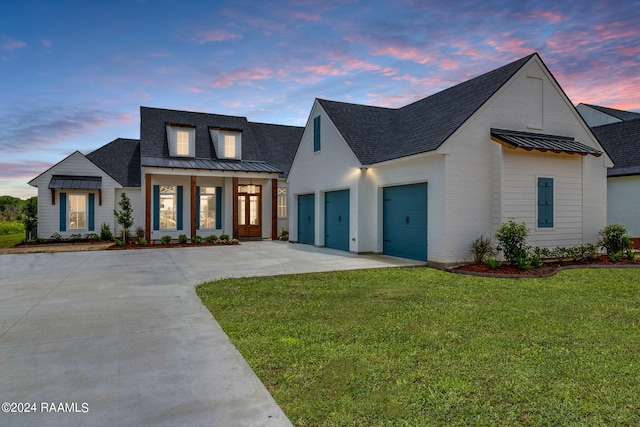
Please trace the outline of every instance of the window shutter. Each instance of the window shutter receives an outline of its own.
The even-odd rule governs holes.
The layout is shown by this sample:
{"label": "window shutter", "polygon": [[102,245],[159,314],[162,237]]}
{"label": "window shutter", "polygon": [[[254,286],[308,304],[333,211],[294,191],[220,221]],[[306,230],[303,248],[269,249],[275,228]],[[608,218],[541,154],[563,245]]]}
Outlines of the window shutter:
{"label": "window shutter", "polygon": [[177,186],[177,230],[183,230],[183,186]]}
{"label": "window shutter", "polygon": [[90,231],[94,231],[95,229],[95,194],[91,193],[88,196],[88,230]]}
{"label": "window shutter", "polygon": [[196,229],[199,230],[200,228],[200,212],[201,208],[200,201],[200,188],[198,185],[196,188],[196,211],[193,216],[195,221],[196,221]]}
{"label": "window shutter", "polygon": [[216,187],[215,194],[216,201],[215,212],[215,227],[218,229],[222,229],[222,213],[221,209],[222,203],[222,187]]}
{"label": "window shutter", "polygon": [[66,205],[66,193],[62,192],[61,191],[59,198],[60,213],[59,224],[60,231],[66,231],[67,216],[66,213],[67,210]]}
{"label": "window shutter", "polygon": [[153,188],[153,230],[159,230],[160,220],[160,185],[154,185]]}
{"label": "window shutter", "polygon": [[554,206],[554,187],[553,178],[538,178],[538,228],[552,228],[554,225],[554,218],[553,214]]}
{"label": "window shutter", "polygon": [[320,128],[320,116],[318,116],[314,118],[314,152],[320,151],[321,147],[321,142],[320,144],[321,139]]}

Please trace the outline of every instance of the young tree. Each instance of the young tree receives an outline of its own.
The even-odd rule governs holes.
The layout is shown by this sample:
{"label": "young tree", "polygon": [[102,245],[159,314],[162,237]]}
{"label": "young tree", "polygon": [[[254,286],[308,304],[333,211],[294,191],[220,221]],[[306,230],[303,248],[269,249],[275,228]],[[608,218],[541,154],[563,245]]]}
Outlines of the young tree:
{"label": "young tree", "polygon": [[37,197],[31,197],[25,201],[23,207],[22,211],[23,215],[22,221],[24,225],[26,236],[26,240],[33,240],[37,238],[38,210]]}
{"label": "young tree", "polygon": [[116,217],[117,223],[123,227],[123,243],[127,241],[128,230],[133,224],[133,217],[132,215],[133,211],[130,200],[126,195],[126,193],[121,193],[121,200],[119,201],[120,211],[113,210]]}

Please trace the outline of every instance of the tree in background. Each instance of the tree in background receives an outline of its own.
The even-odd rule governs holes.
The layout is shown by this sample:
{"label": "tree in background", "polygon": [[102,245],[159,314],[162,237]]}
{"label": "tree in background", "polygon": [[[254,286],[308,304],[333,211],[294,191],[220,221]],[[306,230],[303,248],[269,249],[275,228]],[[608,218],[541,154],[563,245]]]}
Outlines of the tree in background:
{"label": "tree in background", "polygon": [[27,241],[31,240],[35,240],[37,238],[38,210],[37,197],[32,197],[24,201],[22,209],[22,221],[24,225],[25,231],[26,236],[25,237]]}
{"label": "tree in background", "polygon": [[130,200],[126,195],[126,193],[121,193],[121,200],[119,201],[120,211],[113,210],[116,217],[117,223],[123,227],[123,242],[126,243],[127,242],[128,230],[133,224],[133,218],[132,213],[133,211]]}
{"label": "tree in background", "polygon": [[22,215],[23,207],[26,202],[23,200],[12,196],[4,195],[0,197],[0,220],[9,222],[13,221],[20,220]]}

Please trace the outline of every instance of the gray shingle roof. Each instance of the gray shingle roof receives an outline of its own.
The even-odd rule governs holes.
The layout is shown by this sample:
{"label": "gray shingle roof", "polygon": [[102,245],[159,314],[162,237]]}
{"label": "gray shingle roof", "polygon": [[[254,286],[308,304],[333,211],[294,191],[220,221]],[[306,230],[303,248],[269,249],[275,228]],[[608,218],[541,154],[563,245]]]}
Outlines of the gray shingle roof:
{"label": "gray shingle roof", "polygon": [[303,131],[302,127],[267,124],[250,122],[244,117],[143,107],[140,108],[141,121],[140,135],[141,139],[141,157],[169,157],[166,129],[166,125],[179,125],[195,127],[195,159],[201,159],[218,160],[211,140],[210,129],[215,128],[242,131],[241,160],[261,161],[269,163],[275,169],[282,172],[281,176],[286,176],[289,170]]}
{"label": "gray shingle roof", "polygon": [[525,64],[537,53],[534,53],[504,66],[398,109],[394,109],[350,104],[324,100],[318,100],[362,164],[371,164],[435,150],[473,114]]}
{"label": "gray shingle roof", "polygon": [[621,110],[600,106],[589,104],[582,104],[591,108],[623,121],[633,120],[640,119],[640,113],[629,111]]}
{"label": "gray shingle roof", "polygon": [[614,163],[614,167],[608,170],[608,176],[640,175],[640,119],[636,119],[592,127],[592,131]]}
{"label": "gray shingle roof", "polygon": [[572,137],[553,135],[540,134],[525,132],[496,129],[491,128],[491,138],[514,148],[522,148],[526,150],[536,150],[544,152],[549,151],[561,153],[588,155],[589,154],[598,157],[604,154],[600,151],[578,142]]}
{"label": "gray shingle roof", "polygon": [[84,156],[94,163],[113,178],[124,187],[140,187],[141,183],[140,156],[140,140],[119,138]]}

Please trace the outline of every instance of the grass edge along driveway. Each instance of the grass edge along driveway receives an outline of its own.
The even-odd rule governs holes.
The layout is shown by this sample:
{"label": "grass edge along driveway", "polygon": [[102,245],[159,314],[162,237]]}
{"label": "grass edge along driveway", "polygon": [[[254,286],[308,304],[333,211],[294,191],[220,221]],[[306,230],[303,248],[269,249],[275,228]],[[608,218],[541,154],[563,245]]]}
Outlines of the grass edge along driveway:
{"label": "grass edge along driveway", "polygon": [[585,269],[566,271],[545,279],[495,279],[453,274],[427,268],[394,268],[256,278],[228,279],[199,285],[197,293],[295,426],[401,426],[590,425],[640,425],[640,269]]}

